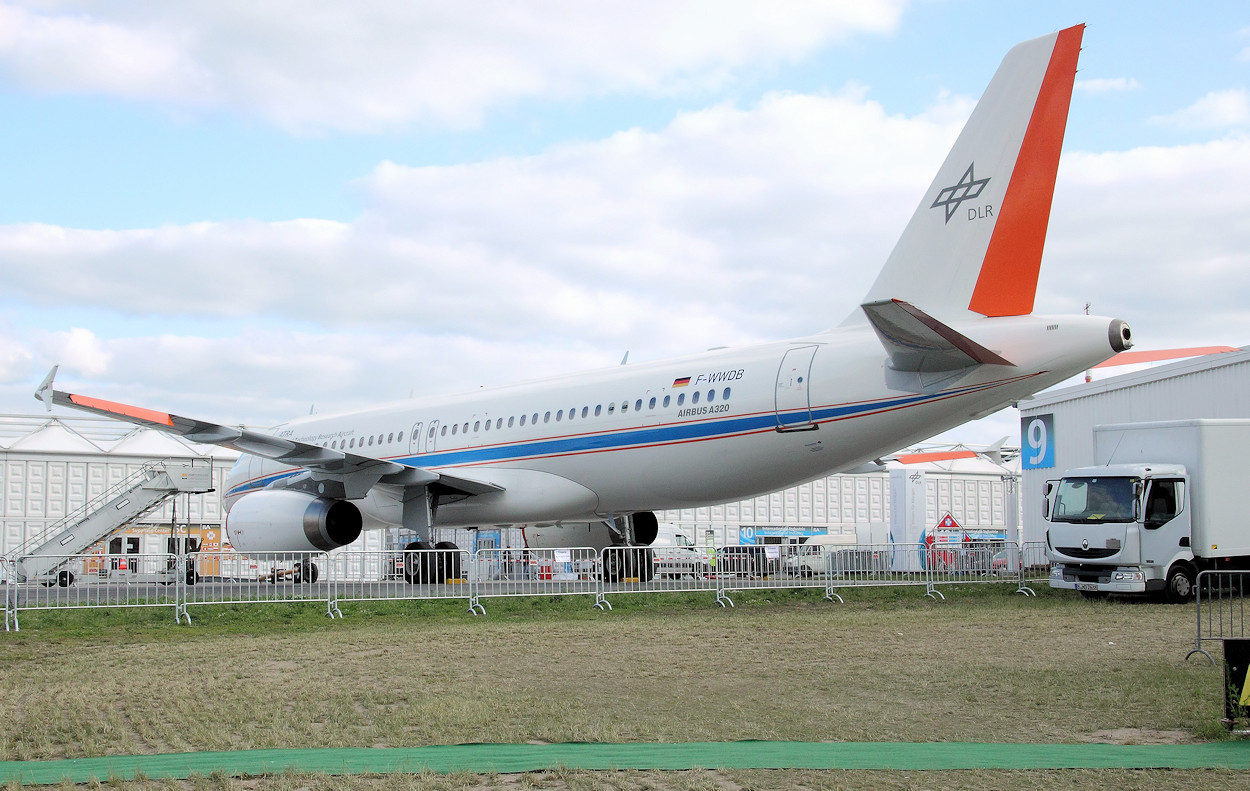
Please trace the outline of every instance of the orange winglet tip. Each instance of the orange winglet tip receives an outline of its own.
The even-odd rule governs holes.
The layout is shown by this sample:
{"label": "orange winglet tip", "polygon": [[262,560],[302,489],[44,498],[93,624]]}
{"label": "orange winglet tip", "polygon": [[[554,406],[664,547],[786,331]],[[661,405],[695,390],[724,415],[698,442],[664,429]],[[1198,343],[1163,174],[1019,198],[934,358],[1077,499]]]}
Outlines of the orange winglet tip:
{"label": "orange winglet tip", "polygon": [[81,395],[69,394],[68,398],[73,404],[86,408],[118,415],[127,418],[149,423],[169,426],[173,426],[171,415],[148,409]]}

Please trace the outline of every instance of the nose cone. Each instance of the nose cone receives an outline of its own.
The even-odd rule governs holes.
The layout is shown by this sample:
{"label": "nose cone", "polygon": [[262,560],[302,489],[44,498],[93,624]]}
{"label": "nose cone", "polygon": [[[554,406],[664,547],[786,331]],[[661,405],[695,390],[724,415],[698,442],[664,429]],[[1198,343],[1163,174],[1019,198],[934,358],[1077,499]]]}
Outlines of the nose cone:
{"label": "nose cone", "polygon": [[1109,323],[1108,334],[1110,345],[1115,352],[1119,353],[1127,350],[1133,346],[1132,334],[1129,325],[1122,320],[1114,319]]}

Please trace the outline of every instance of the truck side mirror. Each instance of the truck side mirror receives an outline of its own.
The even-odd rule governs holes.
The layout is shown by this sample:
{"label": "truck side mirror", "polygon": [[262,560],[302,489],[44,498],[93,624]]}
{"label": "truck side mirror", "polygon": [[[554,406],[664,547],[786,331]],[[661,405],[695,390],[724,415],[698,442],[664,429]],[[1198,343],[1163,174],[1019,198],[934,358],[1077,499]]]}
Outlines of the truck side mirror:
{"label": "truck side mirror", "polygon": [[1044,486],[1043,511],[1043,519],[1049,521],[1050,511],[1050,498],[1055,486],[1055,481],[1045,481]]}

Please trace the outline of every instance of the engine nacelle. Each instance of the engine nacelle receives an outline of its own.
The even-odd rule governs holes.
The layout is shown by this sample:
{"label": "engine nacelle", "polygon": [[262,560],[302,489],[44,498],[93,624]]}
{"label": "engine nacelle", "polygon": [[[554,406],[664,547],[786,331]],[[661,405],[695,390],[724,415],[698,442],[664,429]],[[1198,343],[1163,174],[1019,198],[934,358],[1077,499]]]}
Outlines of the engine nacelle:
{"label": "engine nacelle", "polygon": [[232,548],[242,552],[281,551],[297,552],[327,551],[355,542],[362,530],[362,517],[357,507],[349,501],[319,498],[305,492],[285,490],[265,490],[240,497],[228,514],[226,528]]}

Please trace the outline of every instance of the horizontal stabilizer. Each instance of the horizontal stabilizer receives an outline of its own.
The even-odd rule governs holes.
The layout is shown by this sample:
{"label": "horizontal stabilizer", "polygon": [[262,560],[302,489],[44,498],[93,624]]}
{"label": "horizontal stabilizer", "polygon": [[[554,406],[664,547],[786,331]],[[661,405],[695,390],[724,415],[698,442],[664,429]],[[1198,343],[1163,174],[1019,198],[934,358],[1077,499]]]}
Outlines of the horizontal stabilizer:
{"label": "horizontal stabilizer", "polygon": [[980,364],[1012,366],[1012,363],[908,303],[900,300],[885,300],[865,304],[861,306],[889,355],[891,368],[901,372],[924,373],[952,371]]}

